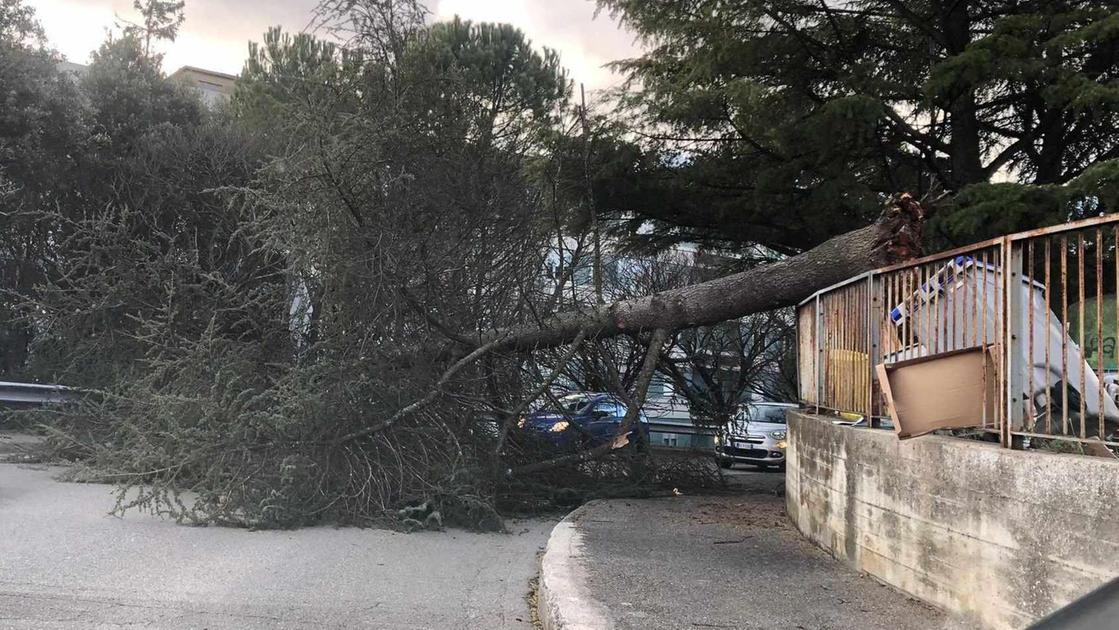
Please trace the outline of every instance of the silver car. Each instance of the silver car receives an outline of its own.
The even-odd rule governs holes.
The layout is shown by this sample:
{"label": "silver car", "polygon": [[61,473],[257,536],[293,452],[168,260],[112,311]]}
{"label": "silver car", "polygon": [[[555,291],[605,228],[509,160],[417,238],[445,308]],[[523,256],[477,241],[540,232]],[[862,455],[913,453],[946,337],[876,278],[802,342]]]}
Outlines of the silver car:
{"label": "silver car", "polygon": [[728,426],[724,434],[718,437],[716,443],[716,456],[721,466],[728,469],[736,463],[752,464],[764,469],[772,466],[784,469],[787,444],[785,412],[791,408],[796,408],[795,404],[777,403],[754,403],[746,406]]}

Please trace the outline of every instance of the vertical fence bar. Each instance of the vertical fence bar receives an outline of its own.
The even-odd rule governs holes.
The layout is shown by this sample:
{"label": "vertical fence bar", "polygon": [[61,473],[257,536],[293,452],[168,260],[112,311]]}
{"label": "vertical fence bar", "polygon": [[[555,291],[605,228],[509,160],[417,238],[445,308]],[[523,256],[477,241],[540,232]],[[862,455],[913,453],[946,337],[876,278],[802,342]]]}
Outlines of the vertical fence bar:
{"label": "vertical fence bar", "polygon": [[[1068,394],[1069,390],[1068,377],[1068,337],[1067,332],[1061,336],[1062,350],[1061,354],[1062,394],[1061,398],[1062,412],[1062,434],[1067,435],[1070,429],[1069,418],[1069,408]],[[1067,235],[1062,235],[1061,248],[1061,265],[1062,311],[1061,322],[1064,330],[1068,331],[1068,239]]]}
{"label": "vertical fence bar", "polygon": [[1084,356],[1085,324],[1084,320],[1085,308],[1084,302],[1085,298],[1085,241],[1083,232],[1078,232],[1077,251],[1078,293],[1078,316],[1079,340],[1081,360],[1077,366],[1080,376],[1079,398],[1080,402],[1080,415],[1079,422],[1080,426],[1079,437],[1085,438],[1086,406],[1086,374]]}
{"label": "vertical fence bar", "polygon": [[1011,447],[1011,432],[1022,425],[1022,407],[1019,403],[1023,390],[1023,376],[1021,366],[1024,355],[1022,348],[1023,341],[1021,332],[1023,317],[1022,311],[1024,292],[1022,277],[1023,250],[1006,237],[1003,242],[1001,260],[1003,269],[1002,278],[1005,287],[1003,312],[1005,336],[1002,341],[1004,348],[1004,360],[1003,364],[1005,412],[1000,428],[1003,447]]}
{"label": "vertical fence bar", "polygon": [[[989,352],[988,333],[989,282],[988,253],[985,248],[982,252],[982,304],[980,321],[982,326],[982,347],[985,352]],[[988,372],[985,366],[982,372],[982,389],[983,395],[982,408],[982,425],[985,429],[989,422],[993,422],[994,418],[987,418],[988,398],[991,384],[987,382]]]}
{"label": "vertical fence bar", "polygon": [[877,344],[871,332],[877,328],[871,323],[875,310],[872,306],[877,302],[875,298],[876,288],[876,279],[873,273],[867,275],[864,291],[864,348],[867,359],[867,364],[864,374],[864,407],[867,411],[865,416],[868,420],[873,414],[873,395],[874,367],[876,363],[874,357]]}
{"label": "vertical fence bar", "polygon": [[932,327],[932,306],[928,301],[929,273],[928,265],[921,265],[921,276],[918,289],[920,297],[920,309],[924,320],[924,324],[919,336],[923,349],[922,356],[927,356],[932,352],[933,336],[931,331]]}
{"label": "vertical fence bar", "polygon": [[[953,258],[949,263],[949,272],[951,275],[951,282],[946,284],[944,291],[946,312],[950,308],[950,319],[946,317],[946,330],[950,329],[948,350],[955,350],[959,348],[957,341],[958,331],[956,314],[959,297],[957,294],[958,269]],[[951,289],[951,303],[949,303],[948,294]]]}
{"label": "vertical fence bar", "polygon": [[[847,321],[847,334],[845,358],[845,363],[854,359],[851,352],[855,347],[855,340],[857,331],[856,304],[856,295],[857,285],[852,285],[845,291],[846,301],[846,310],[844,316]],[[857,373],[853,370],[847,368],[848,377],[846,381],[845,402],[845,409],[852,409],[853,403],[852,391],[854,391],[857,378]]]}
{"label": "vertical fence bar", "polygon": [[951,269],[950,262],[946,265],[941,267],[937,274],[939,288],[937,300],[940,305],[939,312],[938,333],[941,341],[940,346],[943,352],[948,352],[951,348],[951,344],[949,336],[948,289],[948,280]]}
{"label": "vertical fence bar", "polygon": [[816,413],[820,413],[820,405],[824,400],[824,332],[821,331],[824,326],[824,315],[820,308],[820,295],[818,292],[816,295]]}
{"label": "vertical fence bar", "polygon": [[829,408],[839,407],[836,403],[842,389],[843,371],[834,372],[837,365],[838,348],[842,347],[843,334],[845,322],[843,320],[843,294],[841,291],[832,295],[833,308],[828,310],[833,314],[829,319],[834,329],[834,338],[829,344],[827,352],[827,364],[830,374],[835,375],[828,379],[828,394],[827,403]]}
{"label": "vertical fence bar", "polygon": [[[858,346],[858,340],[859,314],[862,310],[858,303],[858,283],[854,283],[850,288],[848,301],[849,311],[847,315],[850,319],[850,326],[848,346],[850,361],[855,361],[854,352]],[[854,394],[858,391],[859,376],[856,369],[848,369],[850,376],[848,384],[850,388],[847,397],[849,410],[854,410],[859,397]]]}
{"label": "vertical fence bar", "polygon": [[864,413],[864,417],[869,417],[870,411],[869,402],[870,398],[869,389],[872,362],[871,358],[870,329],[869,316],[870,318],[871,278],[869,274],[862,284],[860,299],[860,308],[861,314],[860,318],[861,328],[860,343],[862,352],[866,358],[867,365],[861,373],[859,395]]}
{"label": "vertical fence bar", "polygon": [[972,310],[971,345],[977,345],[979,336],[978,332],[978,328],[980,324],[979,315],[979,291],[980,269],[978,255],[972,256],[972,266],[971,273],[972,283],[971,298]]}
{"label": "vertical fence bar", "polygon": [[1051,268],[1052,264],[1051,239],[1046,237],[1044,244],[1045,269],[1044,273],[1045,283],[1044,293],[1046,322],[1045,331],[1045,396],[1047,433],[1053,433],[1052,416],[1052,388],[1050,384],[1051,366],[1051,342],[1050,335],[1052,324]]}
{"label": "vertical fence bar", "polygon": [[983,268],[981,262],[981,252],[976,252],[973,257],[970,275],[971,279],[970,295],[971,305],[971,339],[970,344],[973,346],[981,346],[981,333],[980,328],[985,325],[981,317],[981,296],[983,276]]}
{"label": "vertical fence bar", "polygon": [[932,288],[935,281],[935,268],[930,264],[925,264],[925,275],[924,292],[922,304],[922,309],[926,314],[926,324],[925,329],[930,338],[928,343],[925,344],[925,352],[927,356],[935,353],[939,341],[937,327],[937,305],[934,301],[932,295]]}
{"label": "vertical fence bar", "polygon": [[1027,341],[1027,353],[1028,357],[1027,366],[1028,386],[1023,397],[1023,422],[1031,421],[1032,412],[1031,405],[1032,395],[1034,391],[1034,347],[1035,329],[1033,279],[1035,272],[1035,244],[1032,239],[1027,242],[1028,252],[1027,261],[1023,280],[1026,284],[1026,303],[1028,311],[1026,331]]}
{"label": "vertical fence bar", "polygon": [[796,346],[794,349],[794,364],[796,367],[796,384],[797,400],[804,402],[804,391],[802,383],[802,364],[801,360],[802,348],[804,341],[803,337],[804,333],[802,323],[803,318],[801,312],[801,307],[797,306],[795,311],[796,331]]}
{"label": "vertical fence bar", "polygon": [[[856,340],[859,347],[858,352],[866,356],[867,363],[871,362],[867,350],[867,341],[866,337],[868,328],[866,324],[867,304],[866,279],[859,283],[859,289],[855,294],[858,316],[858,332]],[[865,399],[866,371],[855,369],[856,377],[856,388],[853,393],[857,409],[865,410]]]}
{"label": "vertical fence bar", "polygon": [[911,303],[912,297],[912,293],[908,290],[913,281],[916,269],[911,269],[902,275],[902,297],[901,301],[904,312],[905,338],[903,345],[904,354],[902,356],[903,359],[911,358],[910,354],[914,339],[913,330],[915,323],[915,315],[913,307]]}
{"label": "vertical fence bar", "polygon": [[[840,325],[836,347],[832,350],[833,356],[830,363],[837,368],[844,365],[844,356],[845,348],[849,347],[850,319],[848,308],[849,291],[845,288],[838,292],[837,314]],[[840,377],[837,381],[834,408],[848,408],[846,402],[846,394],[850,378],[850,370],[840,369]]]}
{"label": "vertical fence bar", "polygon": [[1097,326],[1096,335],[1096,340],[1098,399],[1098,436],[1104,440],[1104,383],[1103,360],[1103,318],[1102,307],[1103,295],[1102,291],[1103,281],[1103,243],[1102,230],[1097,226],[1095,233],[1096,265],[1096,322]]}
{"label": "vertical fence bar", "polygon": [[872,273],[868,276],[867,336],[868,337],[867,416],[868,422],[872,422],[875,414],[875,386],[876,372],[875,367],[880,358],[880,348],[881,338],[880,334],[881,292],[882,288],[881,281],[876,274]]}
{"label": "vertical fence bar", "polygon": [[[851,341],[853,324],[851,313],[851,289],[850,285],[841,291],[842,299],[842,307],[843,335],[841,345],[843,352],[841,356],[844,366],[849,356],[848,352],[852,345]],[[841,391],[842,408],[850,410],[849,394],[853,380],[852,370],[844,369]]]}
{"label": "vertical fence bar", "polygon": [[[1004,238],[1000,246],[1000,264],[996,266],[996,283],[997,291],[996,306],[1000,315],[996,318],[1000,323],[997,334],[999,347],[1000,363],[1004,367],[1010,364],[1010,356],[1013,346],[1009,341],[1013,334],[1011,326],[1011,319],[1007,306],[1012,298],[1009,294],[1013,283],[1006,281],[1007,273],[1006,267],[1010,258],[1007,254],[1007,249],[1013,246]],[[1005,379],[1005,372],[996,376],[999,389],[997,393],[998,401],[995,407],[1001,411],[997,426],[1001,445],[1006,448],[1006,423],[1010,415],[1006,406],[1010,404],[1010,397],[1002,391]]]}
{"label": "vertical fence bar", "polygon": [[[970,278],[974,276],[974,265],[972,266],[971,273],[967,273],[966,264],[965,260],[965,264],[961,265],[959,281],[959,292],[958,301],[960,313],[960,325],[961,327],[959,341],[961,347],[967,347],[971,345],[968,340],[969,321],[968,314],[968,305],[971,294],[968,283]],[[953,312],[954,316],[957,309],[953,306]]]}

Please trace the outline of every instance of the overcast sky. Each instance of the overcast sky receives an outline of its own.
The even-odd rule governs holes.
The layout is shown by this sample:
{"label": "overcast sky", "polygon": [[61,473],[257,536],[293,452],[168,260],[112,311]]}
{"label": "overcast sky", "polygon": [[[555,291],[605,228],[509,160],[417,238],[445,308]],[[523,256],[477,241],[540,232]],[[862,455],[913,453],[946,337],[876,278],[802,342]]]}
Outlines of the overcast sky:
{"label": "overcast sky", "polygon": [[[500,21],[514,24],[525,32],[535,44],[558,50],[574,81],[585,83],[589,89],[608,87],[618,79],[602,66],[609,61],[636,55],[636,47],[632,35],[623,31],[605,14],[595,17],[595,6],[591,0],[430,0],[428,4],[436,19],[447,19],[456,14],[475,21]],[[185,64],[236,74],[241,68],[249,40],[259,40],[268,26],[281,25],[286,29],[303,30],[318,0],[186,0],[186,21],[176,41],[166,47],[165,68],[169,72]],[[86,63],[90,54],[102,41],[118,15],[127,19],[133,18],[132,0],[24,0],[34,7],[52,45],[73,62]]]}

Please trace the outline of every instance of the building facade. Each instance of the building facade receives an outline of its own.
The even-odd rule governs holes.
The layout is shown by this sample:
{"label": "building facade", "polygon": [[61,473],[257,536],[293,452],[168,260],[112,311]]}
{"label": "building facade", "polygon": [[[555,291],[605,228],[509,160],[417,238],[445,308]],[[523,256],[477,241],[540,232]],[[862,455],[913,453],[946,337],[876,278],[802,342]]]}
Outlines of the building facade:
{"label": "building facade", "polygon": [[215,107],[227,103],[232,96],[237,80],[237,76],[190,66],[183,66],[169,76],[169,80],[176,81],[196,90],[207,107]]}

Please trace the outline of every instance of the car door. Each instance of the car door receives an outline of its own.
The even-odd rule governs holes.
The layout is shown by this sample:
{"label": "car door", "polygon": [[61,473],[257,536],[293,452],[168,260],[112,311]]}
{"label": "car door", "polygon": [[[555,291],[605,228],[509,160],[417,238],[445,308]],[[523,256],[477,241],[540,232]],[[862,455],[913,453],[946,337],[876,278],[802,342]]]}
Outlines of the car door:
{"label": "car door", "polygon": [[595,403],[589,411],[587,419],[583,426],[588,436],[597,443],[613,438],[625,416],[627,408],[617,401],[605,400]]}

